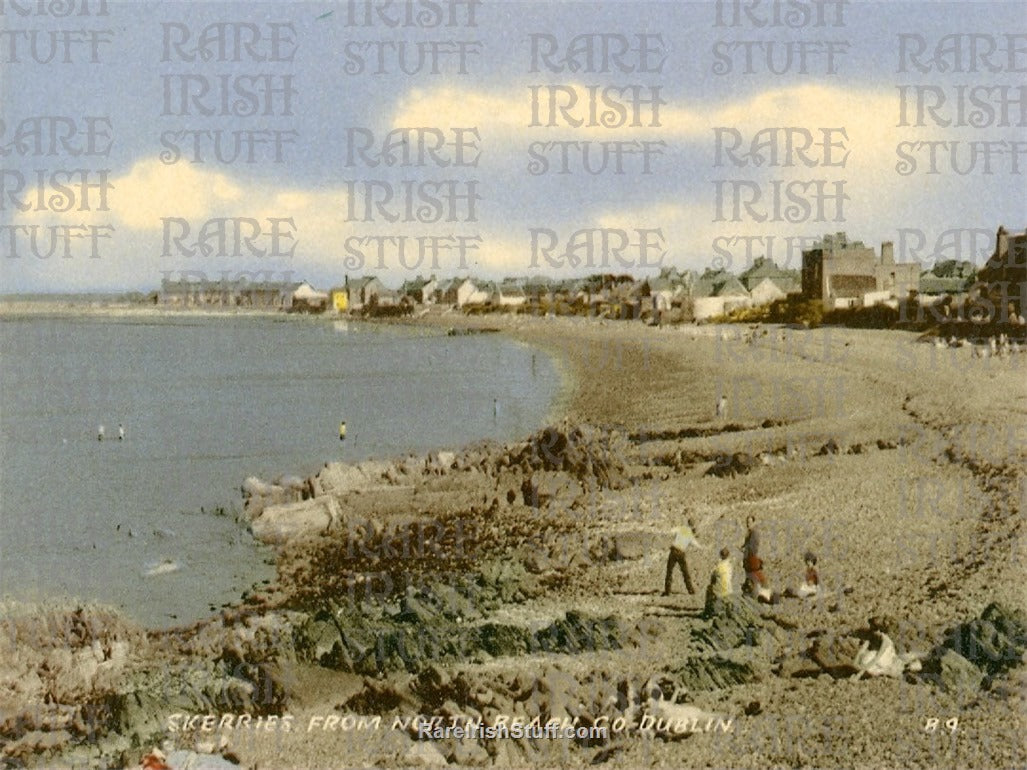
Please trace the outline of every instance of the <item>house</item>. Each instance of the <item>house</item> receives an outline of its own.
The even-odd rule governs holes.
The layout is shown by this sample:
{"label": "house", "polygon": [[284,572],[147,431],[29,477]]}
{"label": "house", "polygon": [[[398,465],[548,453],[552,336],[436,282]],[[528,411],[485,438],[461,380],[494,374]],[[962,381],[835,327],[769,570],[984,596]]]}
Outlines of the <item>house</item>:
{"label": "house", "polygon": [[823,301],[825,309],[874,304],[882,298],[906,298],[910,292],[919,290],[919,263],[895,263],[892,242],[882,242],[880,259],[876,256],[873,249],[864,245],[861,241],[849,241],[844,232],[827,235],[811,249],[802,251],[802,294],[807,299]]}
{"label": "house", "polygon": [[754,306],[764,305],[786,297],[787,295],[801,292],[801,276],[799,271],[781,269],[771,260],[764,256],[760,256],[754,260],[753,264],[738,276],[740,282],[748,292]]}
{"label": "house", "polygon": [[724,269],[707,269],[693,284],[691,292],[693,318],[698,321],[731,312],[736,309],[753,306],[751,296],[739,279]]}
{"label": "house", "polygon": [[455,279],[447,279],[437,282],[433,295],[434,302],[440,304],[456,304],[455,286],[459,282]]}
{"label": "house", "polygon": [[259,308],[279,310],[287,310],[292,306],[293,294],[302,284],[292,282],[248,281],[243,279],[233,280],[172,280],[167,278],[162,280],[161,287],[157,294],[156,303],[164,306],[177,307]]}
{"label": "house", "polygon": [[312,312],[321,313],[327,309],[329,302],[329,294],[315,290],[308,282],[300,282],[292,292],[290,310],[294,312]]}
{"label": "house", "polygon": [[494,293],[491,299],[492,304],[502,307],[519,307],[525,305],[527,301],[527,296],[523,288],[518,282],[509,280],[504,280],[497,285]]}
{"label": "house", "polygon": [[437,302],[462,307],[469,304],[484,304],[489,301],[490,294],[469,278],[459,278],[441,282],[436,290]]}
{"label": "house", "polygon": [[435,276],[433,275],[426,279],[419,275],[414,279],[406,281],[403,283],[399,291],[401,297],[408,297],[414,302],[420,304],[433,304],[435,301],[435,292],[438,286],[438,282]]}
{"label": "house", "polygon": [[490,304],[497,290],[495,282],[481,281],[472,282],[474,287],[465,304],[481,305]]}
{"label": "house", "polygon": [[335,287],[330,290],[331,304],[332,309],[338,313],[343,313],[347,311],[349,307],[348,303],[349,301],[348,292],[345,287]]}
{"label": "house", "polygon": [[552,300],[552,292],[551,294],[552,282],[547,276],[537,276],[525,280],[521,283],[528,303],[537,306]]}
{"label": "house", "polygon": [[345,287],[348,296],[347,303],[349,310],[360,310],[367,304],[377,303],[377,296],[386,289],[378,278],[372,275],[350,280],[347,276]]}
{"label": "house", "polygon": [[641,296],[646,296],[650,298],[651,310],[655,312],[666,310],[670,310],[675,299],[679,293],[677,288],[669,277],[647,278],[641,285]]}
{"label": "house", "polygon": [[975,286],[982,296],[986,296],[999,311],[1000,317],[1009,313],[1009,305],[1020,316],[1025,315],[1027,304],[1027,232],[1010,235],[1006,229],[1000,226],[996,235],[996,245],[994,253],[978,273]]}
{"label": "house", "polygon": [[399,291],[384,287],[374,294],[373,304],[381,306],[397,306],[403,296]]}

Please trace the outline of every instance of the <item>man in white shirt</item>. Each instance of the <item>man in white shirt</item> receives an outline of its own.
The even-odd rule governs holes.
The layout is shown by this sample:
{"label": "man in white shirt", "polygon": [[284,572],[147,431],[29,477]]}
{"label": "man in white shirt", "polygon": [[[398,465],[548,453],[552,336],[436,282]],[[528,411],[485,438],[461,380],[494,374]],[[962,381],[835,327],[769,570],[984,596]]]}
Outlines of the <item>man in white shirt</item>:
{"label": "man in white shirt", "polygon": [[691,546],[702,547],[696,538],[694,521],[690,517],[686,525],[675,528],[672,532],[674,539],[671,545],[666,568],[665,579],[664,596],[670,595],[671,584],[674,566],[678,566],[681,570],[688,593],[694,595],[695,592],[686,561],[685,550]]}

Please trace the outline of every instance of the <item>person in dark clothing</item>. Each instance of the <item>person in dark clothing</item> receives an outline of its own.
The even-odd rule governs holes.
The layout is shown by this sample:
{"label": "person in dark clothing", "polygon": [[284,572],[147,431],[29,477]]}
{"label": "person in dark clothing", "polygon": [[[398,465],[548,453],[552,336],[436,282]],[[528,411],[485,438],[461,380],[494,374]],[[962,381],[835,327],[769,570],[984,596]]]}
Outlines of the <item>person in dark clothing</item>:
{"label": "person in dark clothing", "polygon": [[760,539],[756,524],[756,518],[753,514],[747,518],[747,534],[742,547],[743,553],[743,565],[746,576],[746,582],[749,593],[755,596],[759,596],[766,592],[769,596],[769,590],[766,577],[763,571],[763,563],[758,554],[760,545]]}

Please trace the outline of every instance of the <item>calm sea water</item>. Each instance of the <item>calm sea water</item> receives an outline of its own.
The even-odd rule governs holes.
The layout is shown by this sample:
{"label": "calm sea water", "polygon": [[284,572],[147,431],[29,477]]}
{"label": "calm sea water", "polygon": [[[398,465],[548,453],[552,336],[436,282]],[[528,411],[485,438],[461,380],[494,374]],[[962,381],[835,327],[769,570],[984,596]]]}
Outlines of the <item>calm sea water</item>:
{"label": "calm sea water", "polygon": [[[245,476],[310,475],[329,460],[353,461],[456,446],[484,437],[507,441],[539,428],[560,387],[554,362],[541,352],[494,335],[451,337],[421,329],[385,328],[307,319],[181,317],[145,319],[37,319],[0,321],[0,593],[23,600],[72,597],[109,603],[150,626],[191,621],[273,573],[268,550],[257,545],[234,517],[214,515],[213,508],[241,508],[239,487]],[[176,572],[147,576],[146,571],[167,558],[181,566]],[[337,439],[340,419],[347,421],[347,442]],[[97,427],[105,426],[106,440],[97,441]],[[125,440],[117,440],[119,423],[124,425]]]}

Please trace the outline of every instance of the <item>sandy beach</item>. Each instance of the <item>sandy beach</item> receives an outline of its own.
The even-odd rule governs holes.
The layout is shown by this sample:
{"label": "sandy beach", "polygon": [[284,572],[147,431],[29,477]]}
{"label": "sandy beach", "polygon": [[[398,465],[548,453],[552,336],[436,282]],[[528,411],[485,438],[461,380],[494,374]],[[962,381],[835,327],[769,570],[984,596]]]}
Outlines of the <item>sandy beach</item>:
{"label": "sandy beach", "polygon": [[[553,353],[561,363],[566,385],[552,415],[554,428],[514,446],[479,446],[360,469],[325,468],[293,508],[270,500],[246,504],[254,533],[280,533],[283,518],[300,523],[279,538],[279,582],[211,620],[169,633],[147,633],[114,620],[81,620],[64,658],[35,636],[44,622],[38,610],[8,607],[4,659],[6,760],[46,766],[112,758],[131,768],[149,747],[227,757],[245,767],[479,766],[742,767],[1011,767],[1024,765],[1025,685],[1023,617],[1025,458],[1027,454],[1027,354],[973,360],[968,348],[939,348],[907,332],[731,326],[648,327],[641,324],[497,315],[431,314],[416,321],[445,327],[493,329]],[[805,551],[818,555],[819,595],[766,605],[738,598],[738,608],[703,614],[705,589],[723,546],[731,551],[736,595],[743,579],[741,550],[749,514],[756,515],[765,573],[775,591],[801,582]],[[416,739],[416,729],[390,729],[396,719],[421,714],[462,722],[507,713],[593,724],[622,719],[624,727],[601,740]],[[947,635],[995,604],[989,628],[1011,643],[987,660],[953,672],[951,656],[939,665]],[[693,517],[700,548],[687,552],[695,594],[687,593],[677,573],[671,596],[661,596],[671,530]],[[876,629],[918,664],[880,677],[853,667],[853,656]],[[440,534],[429,553],[385,549],[385,536],[427,526],[470,533],[462,546]],[[646,715],[691,723],[691,729],[646,731]],[[261,729],[221,719],[244,711],[265,717]],[[353,724],[379,716],[379,729],[356,730]],[[90,724],[81,703],[103,704]],[[216,730],[187,716],[215,714]],[[719,397],[726,396],[726,416],[714,416]]]}

